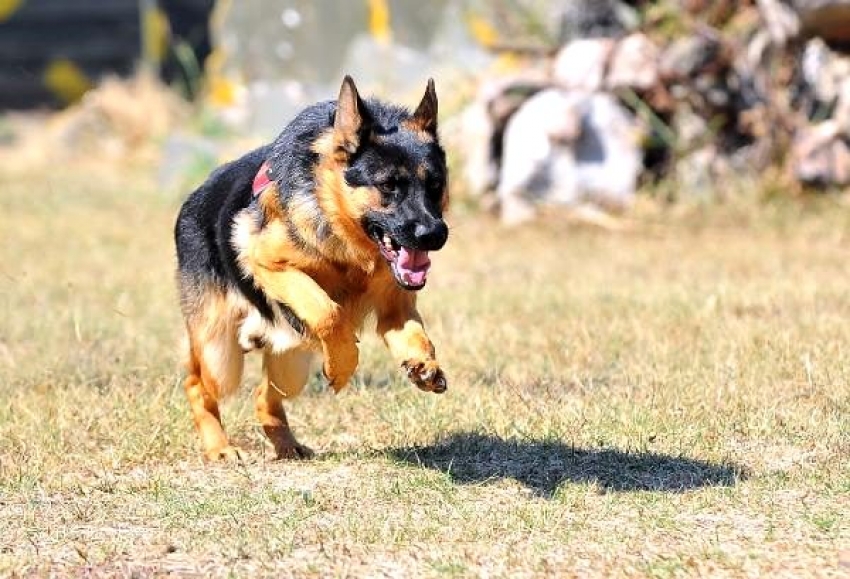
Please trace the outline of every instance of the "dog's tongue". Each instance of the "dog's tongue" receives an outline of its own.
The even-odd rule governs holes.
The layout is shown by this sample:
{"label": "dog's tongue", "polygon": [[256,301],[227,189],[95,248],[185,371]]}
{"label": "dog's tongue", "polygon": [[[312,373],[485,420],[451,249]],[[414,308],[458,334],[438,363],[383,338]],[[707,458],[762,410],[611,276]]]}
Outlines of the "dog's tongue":
{"label": "dog's tongue", "polygon": [[427,251],[418,250],[401,247],[398,253],[396,264],[397,271],[405,283],[411,286],[418,287],[425,283],[431,262]]}

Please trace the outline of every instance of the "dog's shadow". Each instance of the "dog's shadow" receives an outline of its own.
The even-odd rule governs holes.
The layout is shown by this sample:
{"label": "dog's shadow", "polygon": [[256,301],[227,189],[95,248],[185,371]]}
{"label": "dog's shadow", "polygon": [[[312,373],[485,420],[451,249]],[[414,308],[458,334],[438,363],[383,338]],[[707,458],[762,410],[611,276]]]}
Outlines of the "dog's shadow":
{"label": "dog's shadow", "polygon": [[496,437],[473,433],[455,433],[432,445],[391,449],[389,453],[396,460],[445,472],[455,483],[470,484],[509,478],[518,481],[539,496],[550,498],[563,482],[595,483],[604,491],[657,491],[677,493],[697,488],[716,486],[732,486],[745,477],[743,469],[731,464],[717,464],[693,459],[646,452],[634,453],[608,449],[587,449],[577,448],[555,441],[536,441],[506,440]]}

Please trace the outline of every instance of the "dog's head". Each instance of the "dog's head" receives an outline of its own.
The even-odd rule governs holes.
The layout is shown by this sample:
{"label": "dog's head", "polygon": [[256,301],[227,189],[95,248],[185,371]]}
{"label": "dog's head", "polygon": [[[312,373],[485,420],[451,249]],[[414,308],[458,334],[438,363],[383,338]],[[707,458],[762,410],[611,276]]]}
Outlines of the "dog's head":
{"label": "dog's head", "polygon": [[424,96],[414,112],[378,101],[361,99],[351,78],[346,76],[341,88],[334,119],[334,154],[343,164],[343,177],[352,194],[358,197],[359,220],[363,229],[388,263],[398,284],[407,289],[418,290],[425,286],[430,265],[429,252],[441,249],[448,238],[448,228],[442,216],[448,201],[446,159],[437,134],[437,98],[433,80],[429,80]]}

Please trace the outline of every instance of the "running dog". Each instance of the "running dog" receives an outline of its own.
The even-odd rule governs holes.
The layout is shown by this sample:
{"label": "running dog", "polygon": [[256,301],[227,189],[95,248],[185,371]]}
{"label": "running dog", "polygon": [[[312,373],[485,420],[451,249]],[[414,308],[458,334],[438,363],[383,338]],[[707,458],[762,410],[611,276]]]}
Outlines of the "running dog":
{"label": "running dog", "polygon": [[425,286],[430,266],[429,252],[440,250],[449,238],[443,215],[448,203],[446,159],[437,134],[438,101],[432,79],[415,111],[373,99],[362,100],[352,79],[346,75],[336,101],[320,102],[301,111],[275,141],[217,169],[183,204],[175,226],[180,301],[188,335],[188,373],[185,388],[207,461],[242,460],[241,451],[229,442],[220,419],[218,400],[236,391],[241,381],[245,352],[258,349],[263,355],[263,379],[256,392],[256,414],[279,459],[307,458],[313,453],[294,439],[282,403],[300,393],[307,381],[314,353],[322,354],[324,375],[336,393],[347,385],[358,364],[357,333],[368,315],[375,314],[378,333],[411,382],[422,390],[438,393],[446,391],[446,380],[416,307],[416,292]]}

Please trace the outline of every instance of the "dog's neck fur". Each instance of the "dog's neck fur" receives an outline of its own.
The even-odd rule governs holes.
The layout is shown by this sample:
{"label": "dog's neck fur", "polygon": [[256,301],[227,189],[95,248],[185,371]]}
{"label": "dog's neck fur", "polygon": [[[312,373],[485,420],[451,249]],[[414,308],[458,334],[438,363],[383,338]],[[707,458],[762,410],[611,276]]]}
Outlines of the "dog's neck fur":
{"label": "dog's neck fur", "polygon": [[[283,174],[274,170],[276,158],[271,160],[273,184],[263,189],[255,200],[263,228],[272,225],[283,228],[288,238],[306,259],[326,259],[346,269],[356,269],[370,275],[381,262],[380,251],[367,235],[359,222],[351,217],[352,188],[346,183],[343,175],[344,167],[332,154],[332,129],[328,129],[311,144],[276,166],[289,168],[292,173]],[[316,178],[297,182],[299,189],[293,189],[296,175],[310,175]],[[293,159],[303,162],[310,158],[311,163],[298,168],[290,167]]]}

